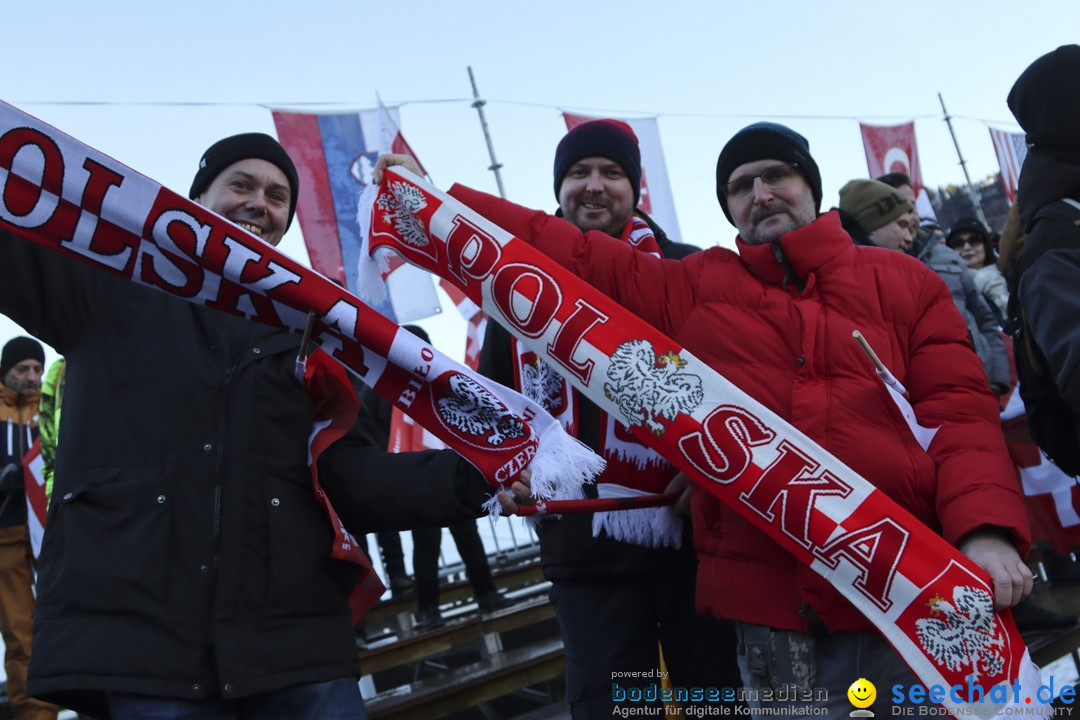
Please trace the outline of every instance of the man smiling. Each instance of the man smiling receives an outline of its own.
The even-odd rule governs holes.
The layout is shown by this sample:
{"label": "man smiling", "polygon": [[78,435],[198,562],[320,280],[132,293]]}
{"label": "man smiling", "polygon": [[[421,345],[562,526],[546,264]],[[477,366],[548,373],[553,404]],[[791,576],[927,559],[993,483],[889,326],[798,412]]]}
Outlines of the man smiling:
{"label": "man smiling", "polygon": [[228,137],[212,145],[203,155],[188,196],[274,246],[278,244],[290,225],[294,215],[298,196],[298,176],[294,165],[280,144],[268,135],[256,132]]}

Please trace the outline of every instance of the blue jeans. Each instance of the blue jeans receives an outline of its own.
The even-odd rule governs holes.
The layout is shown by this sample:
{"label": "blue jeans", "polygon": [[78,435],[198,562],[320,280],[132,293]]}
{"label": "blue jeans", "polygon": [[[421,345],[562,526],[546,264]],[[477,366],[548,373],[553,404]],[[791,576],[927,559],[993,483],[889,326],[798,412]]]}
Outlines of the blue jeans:
{"label": "blue jeans", "polygon": [[353,678],[342,678],[337,680],[293,686],[252,696],[234,699],[212,698],[191,700],[122,693],[106,693],[110,716],[115,720],[367,720],[357,680]]}

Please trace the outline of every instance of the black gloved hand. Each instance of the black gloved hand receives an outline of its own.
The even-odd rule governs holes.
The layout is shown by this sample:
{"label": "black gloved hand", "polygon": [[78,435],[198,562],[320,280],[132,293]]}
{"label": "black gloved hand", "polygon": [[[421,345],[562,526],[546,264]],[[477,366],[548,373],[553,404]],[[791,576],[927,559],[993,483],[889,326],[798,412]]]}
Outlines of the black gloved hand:
{"label": "black gloved hand", "polygon": [[12,462],[0,469],[0,494],[4,494],[23,489],[23,467],[21,463],[16,463]]}

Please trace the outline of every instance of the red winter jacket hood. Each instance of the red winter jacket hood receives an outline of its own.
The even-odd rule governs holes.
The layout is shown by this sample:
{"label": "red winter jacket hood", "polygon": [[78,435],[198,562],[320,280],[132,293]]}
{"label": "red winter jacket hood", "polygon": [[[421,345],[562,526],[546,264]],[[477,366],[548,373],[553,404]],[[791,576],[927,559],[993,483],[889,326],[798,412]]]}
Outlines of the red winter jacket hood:
{"label": "red winter jacket hood", "polygon": [[[918,261],[890,250],[854,246],[833,212],[779,239],[786,270],[770,245],[738,245],[738,254],[718,247],[678,260],[658,260],[594,231],[585,235],[568,223],[456,185],[449,193],[514,234],[522,237],[679,343],[845,463],[954,545],[979,526],[993,525],[1012,533],[1026,554],[1029,532],[1016,477],[1002,439],[997,407],[979,360],[968,342],[966,328],[942,280]],[[824,579],[707,492],[695,492],[693,504],[695,544],[699,557],[698,608],[708,614],[785,629],[808,630],[808,608],[833,631],[869,631],[872,625]],[[851,333],[858,329],[906,389],[921,425],[941,427],[928,453],[919,446]]]}

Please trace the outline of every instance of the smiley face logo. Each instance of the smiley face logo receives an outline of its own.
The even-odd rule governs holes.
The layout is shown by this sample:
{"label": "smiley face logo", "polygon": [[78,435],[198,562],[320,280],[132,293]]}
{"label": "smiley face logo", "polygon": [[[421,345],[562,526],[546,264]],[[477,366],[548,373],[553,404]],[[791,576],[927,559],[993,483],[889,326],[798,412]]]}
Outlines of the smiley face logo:
{"label": "smiley face logo", "polygon": [[864,678],[860,678],[850,686],[847,693],[849,700],[854,707],[864,709],[872,705],[876,698],[876,688],[872,683]]}

